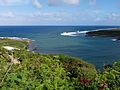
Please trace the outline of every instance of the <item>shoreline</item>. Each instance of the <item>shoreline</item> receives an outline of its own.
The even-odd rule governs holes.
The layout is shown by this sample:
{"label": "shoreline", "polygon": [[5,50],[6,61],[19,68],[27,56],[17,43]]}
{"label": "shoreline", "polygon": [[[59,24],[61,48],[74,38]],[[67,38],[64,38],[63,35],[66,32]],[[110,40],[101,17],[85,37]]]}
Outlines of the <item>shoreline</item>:
{"label": "shoreline", "polygon": [[15,37],[0,37],[0,40],[3,39],[1,40],[5,39],[14,40],[21,41],[25,41],[26,43],[26,47],[24,48],[28,51],[30,51],[34,52],[36,50],[33,50],[37,47],[33,47],[32,43],[36,40],[32,40],[28,38]]}
{"label": "shoreline", "polygon": [[29,42],[33,40],[26,38],[14,37],[0,37],[0,39],[10,39],[15,40],[26,41]]}

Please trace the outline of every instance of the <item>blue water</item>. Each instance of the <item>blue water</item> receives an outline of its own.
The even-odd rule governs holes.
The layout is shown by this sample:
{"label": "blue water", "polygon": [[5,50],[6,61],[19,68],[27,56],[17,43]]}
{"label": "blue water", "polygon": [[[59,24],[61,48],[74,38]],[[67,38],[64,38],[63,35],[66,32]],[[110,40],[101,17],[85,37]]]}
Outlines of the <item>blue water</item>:
{"label": "blue water", "polygon": [[97,69],[98,68],[101,68],[103,64],[110,64],[115,61],[120,59],[120,42],[118,41],[114,42],[110,39],[114,39],[110,37],[86,37],[85,34],[80,34],[80,35],[75,37],[65,36],[61,36],[60,33],[65,32],[75,31],[75,32],[79,30],[79,31],[92,30],[108,28],[119,28],[116,26],[10,26],[1,26],[0,29],[0,37],[20,37],[29,38],[33,40],[35,40],[35,44],[37,47],[39,52],[41,53],[58,54],[63,54],[70,55],[76,57],[78,57],[86,61],[95,65]]}

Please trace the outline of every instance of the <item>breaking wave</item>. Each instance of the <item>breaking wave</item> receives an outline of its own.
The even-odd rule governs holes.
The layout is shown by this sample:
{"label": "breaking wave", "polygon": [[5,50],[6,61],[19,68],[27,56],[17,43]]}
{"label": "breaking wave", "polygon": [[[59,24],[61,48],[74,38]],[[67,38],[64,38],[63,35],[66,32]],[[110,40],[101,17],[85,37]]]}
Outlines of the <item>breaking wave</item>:
{"label": "breaking wave", "polygon": [[84,34],[90,31],[77,31],[75,32],[64,32],[60,34],[63,36],[79,36],[80,34]]}
{"label": "breaking wave", "polygon": [[117,39],[110,39],[113,41],[117,41]]}

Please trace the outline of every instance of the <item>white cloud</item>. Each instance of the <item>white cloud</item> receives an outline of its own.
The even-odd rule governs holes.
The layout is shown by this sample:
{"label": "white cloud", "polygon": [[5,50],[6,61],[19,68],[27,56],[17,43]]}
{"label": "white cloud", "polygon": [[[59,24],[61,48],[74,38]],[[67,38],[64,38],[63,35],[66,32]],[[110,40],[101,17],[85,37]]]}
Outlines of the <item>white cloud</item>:
{"label": "white cloud", "polygon": [[40,2],[38,1],[40,0],[0,0],[0,6],[15,6],[24,5],[28,5],[32,3],[33,6],[37,9],[41,9],[42,6]]}
{"label": "white cloud", "polygon": [[[7,25],[5,24],[12,25],[38,25],[38,24],[40,25],[45,24],[43,25],[50,24],[48,25],[53,24],[51,25],[60,24],[80,24],[78,23],[85,24],[91,24],[89,23],[96,24],[110,24],[114,23],[115,24],[119,24],[120,22],[120,13],[112,12],[114,13],[108,13],[103,16],[102,15],[101,17],[102,11],[100,15],[100,13],[95,15],[96,14],[85,13],[87,12],[81,13],[71,13],[62,11],[58,12],[36,12],[32,13],[34,12],[28,13],[24,12],[20,13],[22,12],[12,12],[8,11],[10,12],[3,12],[5,13],[0,12],[0,25]],[[87,15],[90,17],[83,17]]]}
{"label": "white cloud", "polygon": [[80,2],[80,0],[64,0],[64,3],[72,5],[78,5]]}
{"label": "white cloud", "polygon": [[45,13],[38,12],[34,12],[36,13],[32,13],[31,16],[33,18],[37,18],[35,17],[40,18],[42,17],[43,18],[49,18],[47,19],[54,18],[66,18],[69,14],[65,12],[43,12]]}
{"label": "white cloud", "polygon": [[96,5],[96,0],[90,0],[89,4],[92,5]]}
{"label": "white cloud", "polygon": [[[63,3],[71,5],[79,5],[80,4],[80,0],[48,0],[48,5],[57,5]],[[96,0],[88,0],[88,3],[91,5],[96,5]]]}
{"label": "white cloud", "polygon": [[48,5],[56,5],[60,3],[62,1],[60,0],[48,0]]}
{"label": "white cloud", "polygon": [[45,17],[49,18],[50,17],[54,17],[54,13],[50,12],[50,13],[45,12],[47,13],[36,12],[34,13],[33,14],[32,12],[31,17]]}
{"label": "white cloud", "polygon": [[99,21],[103,20],[99,17],[95,18],[95,21]]}
{"label": "white cloud", "polygon": [[120,14],[118,13],[114,13],[114,12],[110,14],[109,14],[108,18],[111,20],[120,20]]}
{"label": "white cloud", "polygon": [[28,0],[0,0],[0,5],[15,5],[26,4],[30,1]]}
{"label": "white cloud", "polygon": [[10,12],[0,13],[0,17],[3,18],[14,18],[15,16],[15,14],[14,13],[9,11]]}
{"label": "white cloud", "polygon": [[[94,20],[99,22],[100,21],[105,22],[109,22],[110,21],[114,22],[117,21],[115,22],[120,21],[120,13],[116,13],[112,12],[114,13],[106,13],[108,14],[98,13],[101,14],[94,17],[95,19]],[[102,15],[104,16],[101,16]]]}
{"label": "white cloud", "polygon": [[118,13],[111,13],[111,16],[116,17],[120,16]]}
{"label": "white cloud", "polygon": [[38,0],[33,0],[33,5],[36,7],[34,8],[41,9],[42,6]]}

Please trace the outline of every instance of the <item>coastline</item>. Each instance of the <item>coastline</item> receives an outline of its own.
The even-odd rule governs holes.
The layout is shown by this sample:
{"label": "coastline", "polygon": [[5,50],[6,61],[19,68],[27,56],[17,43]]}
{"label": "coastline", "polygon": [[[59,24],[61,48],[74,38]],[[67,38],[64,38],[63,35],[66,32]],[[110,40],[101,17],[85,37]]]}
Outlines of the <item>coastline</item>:
{"label": "coastline", "polygon": [[34,45],[32,45],[35,40],[33,40],[26,38],[14,37],[0,37],[0,39],[7,39],[11,40],[24,41],[26,42],[26,46],[25,49],[29,51],[33,51],[33,53],[35,48],[37,48],[32,46]]}
{"label": "coastline", "polygon": [[[105,82],[105,86],[107,82],[109,86],[109,87],[106,88],[113,88],[110,90],[115,90],[113,86],[116,85],[115,89],[116,88],[119,88],[119,84],[114,84],[117,81],[117,83],[119,83],[119,80],[115,80],[120,75],[119,68],[120,62],[115,62],[111,65],[104,65],[104,66],[103,70],[99,71],[96,70],[94,65],[91,64],[78,58],[70,57],[72,56],[61,55],[55,54],[57,55],[51,54],[44,54],[34,53],[31,51],[26,51],[28,50],[24,48],[19,50],[17,49],[9,50],[2,48],[0,48],[1,55],[0,60],[0,69],[2,70],[0,76],[1,81],[0,83],[0,87],[4,87],[7,86],[7,88],[16,88],[12,85],[15,84],[17,88],[24,88],[25,85],[27,88],[29,83],[30,87],[36,89],[36,87],[39,87],[43,90],[45,86],[47,89],[51,88],[47,85],[51,85],[52,90],[56,86],[54,85],[58,85],[56,87],[60,87],[70,88],[71,85],[72,90],[81,89],[81,88],[85,88],[84,90],[91,88],[96,89],[96,88],[99,89],[101,85],[100,81],[101,82]],[[20,38],[16,40],[17,39],[11,38],[9,39],[3,38],[3,41],[6,40],[5,46],[12,42],[12,43],[16,43],[20,42],[26,45],[29,43],[30,43],[30,41],[21,39]],[[31,81],[34,86],[31,87]],[[18,45],[18,46],[20,45],[16,44],[13,46]],[[42,87],[43,83],[45,85]],[[3,67],[7,67],[7,69],[5,68]],[[62,87],[61,85],[62,82]],[[114,74],[114,78],[113,76]],[[59,83],[60,81],[60,85]]]}

